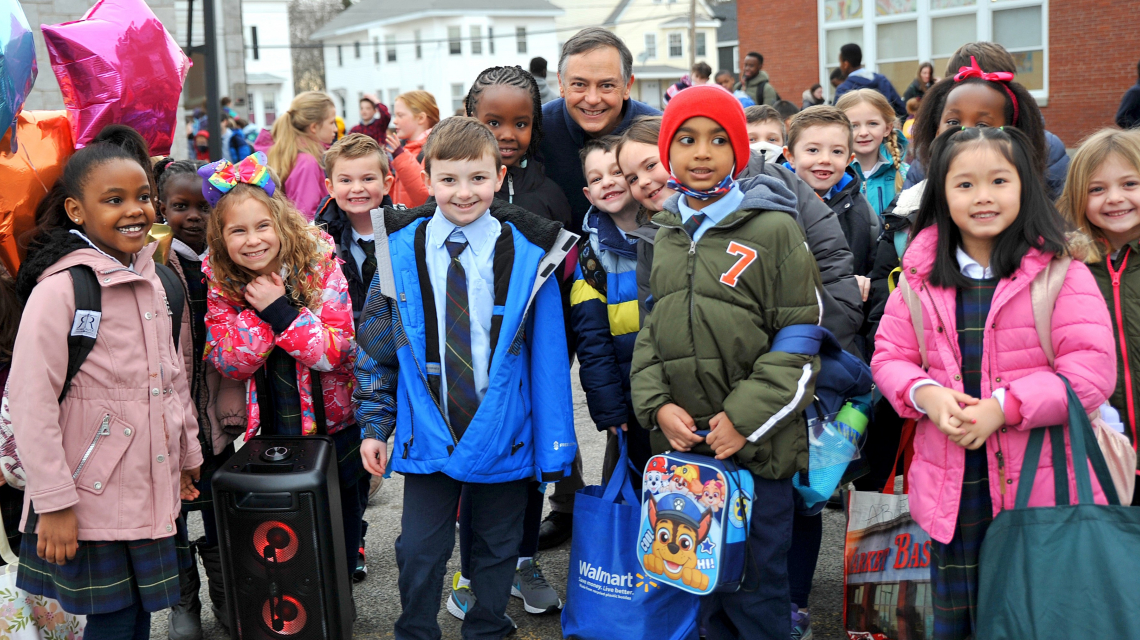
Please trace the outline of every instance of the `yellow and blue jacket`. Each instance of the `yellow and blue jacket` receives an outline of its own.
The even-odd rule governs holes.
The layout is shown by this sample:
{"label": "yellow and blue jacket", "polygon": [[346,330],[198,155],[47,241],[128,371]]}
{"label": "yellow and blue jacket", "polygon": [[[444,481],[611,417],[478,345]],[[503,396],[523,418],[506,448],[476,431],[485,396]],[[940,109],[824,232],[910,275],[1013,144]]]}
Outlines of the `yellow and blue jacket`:
{"label": "yellow and blue jacket", "polygon": [[630,393],[630,368],[633,351],[640,326],[636,275],[638,239],[632,234],[627,236],[620,231],[608,214],[591,207],[583,223],[583,236],[579,246],[579,257],[570,296],[571,306],[570,316],[572,327],[578,337],[576,350],[580,365],[580,378],[591,416],[599,431],[623,424],[636,424]]}

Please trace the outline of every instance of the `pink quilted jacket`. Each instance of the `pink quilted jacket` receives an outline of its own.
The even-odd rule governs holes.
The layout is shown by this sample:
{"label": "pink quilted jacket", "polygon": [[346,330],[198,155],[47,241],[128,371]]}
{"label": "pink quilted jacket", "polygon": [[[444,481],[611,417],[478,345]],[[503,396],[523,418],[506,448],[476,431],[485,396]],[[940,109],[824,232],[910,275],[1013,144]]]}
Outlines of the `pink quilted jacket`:
{"label": "pink quilted jacket", "polygon": [[[1029,283],[1053,256],[1031,249],[1015,274],[998,283],[984,334],[982,397],[989,398],[995,388],[1006,388],[1005,411],[1008,423],[987,440],[991,496],[995,515],[1003,509],[1013,508],[1030,429],[1066,423],[1068,415],[1067,394],[1058,372],[1069,380],[1087,412],[1099,407],[1114,388],[1116,377],[1112,329],[1107,309],[1088,267],[1076,260],[1071,263],[1052,315],[1052,335],[1056,372],[1049,366],[1034,325]],[[901,417],[918,419],[912,464],[909,471],[909,507],[914,520],[937,541],[948,543],[954,535],[965,465],[965,450],[952,442],[910,404],[909,391],[915,383],[928,377],[949,388],[963,391],[956,327],[956,290],[932,286],[927,281],[933,263],[937,241],[936,228],[926,228],[911,242],[903,258],[903,272],[921,302],[930,371],[923,371],[914,328],[899,288],[890,295],[876,338],[876,351],[871,364],[875,383]],[[1054,505],[1050,441],[1046,438],[1029,506]],[[1098,504],[1106,502],[1093,474],[1094,491]],[[1070,495],[1076,496],[1075,479],[1069,474]]]}
{"label": "pink quilted jacket", "polygon": [[324,289],[321,308],[315,310],[303,309],[288,329],[276,336],[269,323],[264,322],[253,309],[228,299],[214,283],[209,257],[203,262],[203,273],[211,280],[207,300],[207,341],[206,358],[223,376],[247,381],[247,439],[255,435],[260,428],[259,409],[254,374],[264,365],[274,346],[280,346],[296,359],[302,414],[303,434],[310,435],[317,433],[312,392],[311,369],[323,372],[321,380],[329,434],[335,433],[355,423],[351,398],[355,383],[353,372],[355,343],[352,312],[346,281],[335,255],[331,238],[320,231],[321,238],[328,250],[321,262],[307,277],[320,278]]}

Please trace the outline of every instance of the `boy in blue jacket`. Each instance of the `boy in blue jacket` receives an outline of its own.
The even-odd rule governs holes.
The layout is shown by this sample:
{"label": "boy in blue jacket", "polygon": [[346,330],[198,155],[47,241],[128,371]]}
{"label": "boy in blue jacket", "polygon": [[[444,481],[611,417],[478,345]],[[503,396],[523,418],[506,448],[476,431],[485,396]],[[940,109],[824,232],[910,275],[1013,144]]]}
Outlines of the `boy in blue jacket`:
{"label": "boy in blue jacket", "polygon": [[478,596],[463,622],[463,638],[501,638],[515,629],[506,612],[521,537],[528,479],[553,483],[569,473],[576,451],[567,353],[559,288],[553,273],[577,238],[557,224],[493,198],[506,175],[494,136],[486,126],[472,118],[452,117],[437,125],[424,148],[424,176],[436,201],[415,209],[389,208],[372,212],[378,262],[358,331],[356,414],[366,437],[360,449],[369,472],[382,475],[392,440],[392,468],[405,476],[402,530],[395,546],[403,611],[394,628],[397,640],[439,638],[438,614],[445,571],[455,542],[455,515],[462,488],[471,493],[474,539],[471,560],[471,586]]}

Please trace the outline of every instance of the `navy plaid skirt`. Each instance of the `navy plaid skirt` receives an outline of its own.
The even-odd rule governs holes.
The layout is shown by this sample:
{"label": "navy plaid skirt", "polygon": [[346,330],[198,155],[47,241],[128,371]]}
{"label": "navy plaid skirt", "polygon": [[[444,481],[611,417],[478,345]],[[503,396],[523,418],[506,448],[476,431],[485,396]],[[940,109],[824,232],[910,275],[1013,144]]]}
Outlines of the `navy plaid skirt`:
{"label": "navy plaid skirt", "polygon": [[179,517],[176,535],[155,540],[119,541],[79,541],[76,557],[62,566],[42,560],[36,552],[38,535],[24,532],[20,547],[17,586],[29,593],[56,599],[66,613],[86,615],[108,613],[120,610],[139,602],[147,612],[157,612],[177,604],[180,598],[179,568],[189,568],[194,561],[190,551],[184,520]]}
{"label": "navy plaid skirt", "polygon": [[931,569],[934,615],[934,640],[966,640],[974,637],[978,599],[978,565],[981,546],[993,516],[986,450],[984,446],[977,450],[967,450],[961,498],[954,535],[949,544],[943,544],[935,540],[931,540]]}

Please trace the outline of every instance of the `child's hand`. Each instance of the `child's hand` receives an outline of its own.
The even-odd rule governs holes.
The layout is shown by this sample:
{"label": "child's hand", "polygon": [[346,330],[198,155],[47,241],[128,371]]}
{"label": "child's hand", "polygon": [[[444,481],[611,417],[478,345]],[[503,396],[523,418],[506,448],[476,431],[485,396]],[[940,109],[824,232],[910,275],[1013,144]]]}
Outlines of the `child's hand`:
{"label": "child's hand", "polygon": [[967,394],[936,385],[927,384],[916,390],[914,395],[916,405],[924,411],[940,431],[952,439],[960,436],[965,432],[960,428],[962,424],[972,419],[965,414],[960,404],[971,405],[977,404],[979,400]]}
{"label": "child's hand", "polygon": [[390,154],[394,154],[397,148],[401,147],[401,143],[398,137],[393,133],[389,131],[385,144],[385,148]]}
{"label": "child's hand", "polygon": [[747,442],[744,436],[737,431],[726,413],[722,411],[709,420],[710,433],[705,439],[708,445],[713,448],[716,454],[716,459],[723,460],[732,456],[740,450]]}
{"label": "child's hand", "polygon": [[257,277],[253,281],[246,285],[245,294],[246,301],[259,312],[263,310],[286,293],[283,281],[277,273]]}
{"label": "child's hand", "polygon": [[387,460],[387,447],[386,442],[373,438],[365,438],[361,444],[360,451],[363,463],[367,471],[375,476],[381,476],[384,474]]}
{"label": "child's hand", "polygon": [[622,424],[618,427],[609,427],[608,430],[612,435],[616,436],[619,428],[623,432],[628,432],[628,424]]}
{"label": "child's hand", "polygon": [[37,543],[37,555],[45,561],[60,565],[64,565],[76,555],[78,543],[78,523],[73,509],[69,508],[53,512],[40,514],[37,529],[38,538]]}
{"label": "child's hand", "polygon": [[193,482],[200,480],[200,467],[182,471],[180,479],[180,500],[190,501],[199,497],[200,491],[194,487]]}
{"label": "child's hand", "polygon": [[871,281],[868,277],[858,275],[854,275],[859,288],[863,302],[867,301],[869,296]]}
{"label": "child's hand", "polygon": [[999,402],[994,397],[980,401],[975,405],[966,407],[963,412],[968,418],[962,426],[962,435],[958,437],[949,438],[966,449],[976,450],[984,444],[988,437],[1005,424],[1006,418]]}
{"label": "child's hand", "polygon": [[680,452],[687,452],[696,444],[702,441],[702,437],[695,435],[696,425],[692,418],[683,408],[673,403],[667,403],[659,409],[656,416],[658,425],[667,438],[672,448]]}

